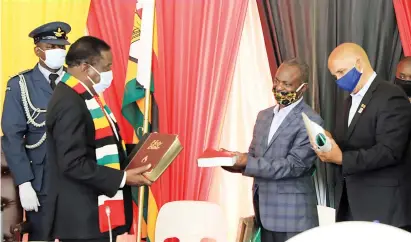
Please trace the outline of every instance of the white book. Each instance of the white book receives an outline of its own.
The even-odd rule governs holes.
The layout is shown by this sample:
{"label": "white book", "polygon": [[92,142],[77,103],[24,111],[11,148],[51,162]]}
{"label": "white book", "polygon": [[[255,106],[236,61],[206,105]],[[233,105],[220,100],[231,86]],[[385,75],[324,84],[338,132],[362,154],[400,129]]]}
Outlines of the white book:
{"label": "white book", "polygon": [[305,113],[302,113],[302,117],[308,134],[310,138],[315,144],[318,148],[319,151],[324,152],[328,152],[332,149],[332,145],[328,137],[327,137],[323,128],[315,122],[311,121]]}
{"label": "white book", "polygon": [[198,167],[210,167],[229,166],[233,166],[236,162],[236,156],[230,153],[222,151],[218,151],[210,149],[205,150],[202,155],[197,159]]}
{"label": "white book", "polygon": [[325,206],[319,205],[317,205],[318,216],[319,220],[319,226],[324,226],[336,223],[336,210],[333,208]]}

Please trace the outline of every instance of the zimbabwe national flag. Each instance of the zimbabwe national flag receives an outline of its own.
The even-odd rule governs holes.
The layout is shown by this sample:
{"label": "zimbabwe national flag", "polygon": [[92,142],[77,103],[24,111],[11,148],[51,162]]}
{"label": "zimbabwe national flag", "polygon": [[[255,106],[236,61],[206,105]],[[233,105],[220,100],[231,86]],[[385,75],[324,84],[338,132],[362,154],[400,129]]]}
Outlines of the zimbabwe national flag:
{"label": "zimbabwe national flag", "polygon": [[[144,111],[145,93],[145,87],[137,79],[137,73],[139,56],[141,48],[152,48],[152,61],[151,84],[151,90],[149,110],[149,128],[148,132],[154,132],[158,130],[158,109],[153,96],[154,88],[154,79],[157,66],[157,56],[158,52],[157,41],[157,28],[156,19],[154,16],[153,31],[153,39],[152,46],[143,46],[140,41],[142,9],[136,9],[134,19],[134,24],[127,70],[127,80],[126,80],[122,106],[122,113],[125,118],[133,127],[135,131],[133,142],[136,145],[143,134]],[[146,238],[146,241],[154,242],[155,227],[158,211],[157,203],[150,187],[145,187],[144,208],[142,230],[142,238]],[[136,213],[138,210],[137,206],[138,202],[138,188],[132,188],[132,194],[135,205],[134,210]],[[135,223],[137,223],[137,215],[135,212],[134,219]]]}

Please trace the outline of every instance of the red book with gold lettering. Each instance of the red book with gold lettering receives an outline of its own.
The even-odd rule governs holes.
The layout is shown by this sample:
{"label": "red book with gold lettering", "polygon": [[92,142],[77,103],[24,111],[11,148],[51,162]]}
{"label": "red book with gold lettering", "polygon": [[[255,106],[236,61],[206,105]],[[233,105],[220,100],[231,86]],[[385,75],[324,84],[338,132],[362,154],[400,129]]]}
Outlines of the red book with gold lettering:
{"label": "red book with gold lettering", "polygon": [[181,151],[183,148],[179,140],[177,135],[155,133],[151,133],[143,137],[143,138],[128,157],[129,163],[125,170],[146,166],[147,164],[151,164],[151,169],[143,174],[146,178],[153,182],[157,180],[169,166]]}

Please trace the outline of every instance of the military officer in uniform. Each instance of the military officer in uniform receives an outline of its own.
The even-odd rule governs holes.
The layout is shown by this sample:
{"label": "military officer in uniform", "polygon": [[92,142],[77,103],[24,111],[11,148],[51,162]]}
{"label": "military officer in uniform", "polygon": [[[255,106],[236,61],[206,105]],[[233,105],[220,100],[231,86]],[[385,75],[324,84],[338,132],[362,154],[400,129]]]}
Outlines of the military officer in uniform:
{"label": "military officer in uniform", "polygon": [[34,53],[40,59],[34,68],[21,72],[9,80],[6,89],[1,125],[3,133],[1,145],[13,177],[16,186],[18,186],[21,204],[26,213],[26,218],[30,225],[29,241],[48,240],[42,233],[42,218],[47,207],[44,203],[47,193],[48,186],[45,182],[45,166],[47,162],[46,145],[46,128],[45,124],[46,109],[54,88],[64,73],[63,65],[65,61],[66,51],[66,45],[69,45],[67,34],[71,31],[71,27],[66,23],[62,22],[51,22],[34,29],[28,36],[34,39]]}

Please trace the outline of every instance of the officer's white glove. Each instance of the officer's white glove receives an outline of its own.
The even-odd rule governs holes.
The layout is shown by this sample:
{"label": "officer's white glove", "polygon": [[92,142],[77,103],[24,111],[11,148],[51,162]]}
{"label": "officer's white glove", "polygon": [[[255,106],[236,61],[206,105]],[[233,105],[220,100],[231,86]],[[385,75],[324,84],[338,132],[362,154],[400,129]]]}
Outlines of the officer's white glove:
{"label": "officer's white glove", "polygon": [[36,193],[31,184],[31,182],[26,182],[24,183],[19,185],[19,193],[21,204],[24,210],[29,211],[38,211],[38,207],[40,206]]}

